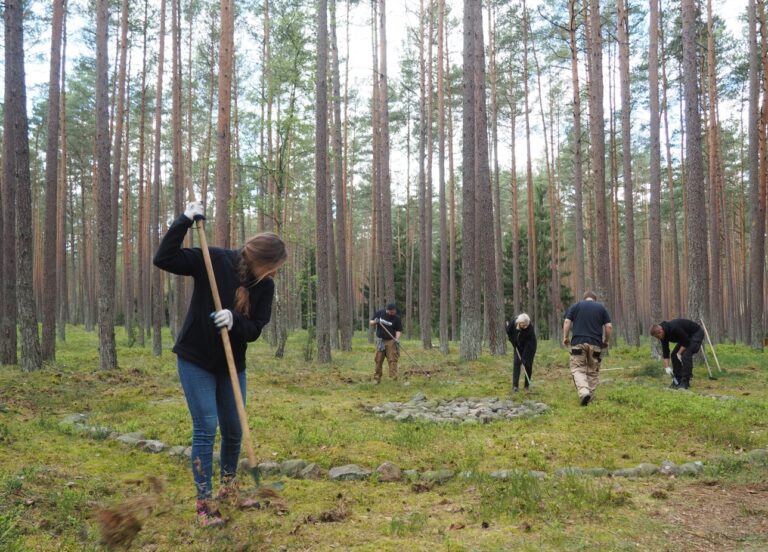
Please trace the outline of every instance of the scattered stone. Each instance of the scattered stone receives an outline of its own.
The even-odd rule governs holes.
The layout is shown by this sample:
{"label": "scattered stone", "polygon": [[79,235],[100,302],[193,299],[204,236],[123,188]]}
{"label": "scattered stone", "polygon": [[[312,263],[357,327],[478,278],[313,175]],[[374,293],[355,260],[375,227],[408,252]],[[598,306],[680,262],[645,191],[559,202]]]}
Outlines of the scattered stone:
{"label": "scattered stone", "polygon": [[442,469],[440,470],[433,470],[427,471],[421,474],[421,479],[440,485],[443,484],[453,478],[455,474],[452,470]]}
{"label": "scattered stone", "polygon": [[300,473],[300,479],[318,480],[324,478],[325,472],[319,465],[315,463],[311,463],[304,468]]}
{"label": "scattered stone", "polygon": [[659,471],[658,467],[653,464],[649,463],[640,463],[636,468],[638,471],[639,475],[643,477],[647,477],[651,476],[655,474]]}
{"label": "scattered stone", "polygon": [[280,472],[284,475],[291,477],[296,478],[300,477],[301,472],[307,465],[306,461],[299,459],[293,459],[284,461],[280,465]]}
{"label": "scattered stone", "polygon": [[73,481],[68,481],[65,485],[66,487],[71,489],[72,488],[76,486],[76,483]]}
{"label": "scattered stone", "polygon": [[402,472],[405,479],[412,481],[417,480],[419,479],[420,475],[419,471],[414,469],[408,469],[410,470],[405,470]]}
{"label": "scattered stone", "polygon": [[530,472],[529,470],[529,475],[536,479],[540,480],[546,478],[547,474],[545,472],[541,471],[531,470]]}
{"label": "scattered stone", "polygon": [[[281,464],[274,462],[265,462],[257,464],[257,466],[261,474],[265,476],[280,475],[281,473]],[[245,460],[245,468],[247,469],[248,465],[247,463],[247,459],[243,459]]]}
{"label": "scattered stone", "polygon": [[189,446],[184,449],[183,454],[186,458],[191,459],[192,453],[192,448],[193,447]]}
{"label": "scattered stone", "polygon": [[683,464],[678,467],[678,475],[685,476],[697,476],[703,472],[703,463],[700,461],[696,461],[694,462],[690,462]]}
{"label": "scattered stone", "polygon": [[85,424],[87,419],[87,415],[82,413],[71,414],[66,416],[62,419],[60,423],[66,425],[80,425]]}
{"label": "scattered stone", "polygon": [[603,477],[609,475],[609,470],[602,468],[588,468],[583,471],[584,474],[589,476],[596,477]]}
{"label": "scattered stone", "polygon": [[383,462],[376,470],[378,481],[385,482],[394,482],[402,480],[403,475],[401,469],[397,466],[389,462]]}
{"label": "scattered stone", "polygon": [[419,392],[409,401],[404,403],[388,402],[378,406],[367,407],[367,410],[381,417],[404,421],[418,420],[436,423],[446,423],[472,425],[479,424],[486,424],[497,420],[536,416],[546,413],[550,408],[544,403],[530,400],[520,403],[516,403],[510,400],[503,400],[496,397],[474,398],[466,399],[462,397],[450,400],[427,399],[423,392]]}
{"label": "scattered stone", "polygon": [[758,464],[762,464],[768,462],[768,449],[754,449],[744,454],[744,456],[749,462]]}
{"label": "scattered stone", "polygon": [[506,480],[517,474],[516,470],[508,470],[504,469],[502,470],[498,470],[494,471],[489,474],[490,477],[495,479]]}
{"label": "scattered stone", "polygon": [[168,453],[171,456],[181,456],[184,454],[185,448],[184,446],[174,446],[169,448]]}
{"label": "scattered stone", "polygon": [[559,476],[564,476],[569,475],[576,476],[580,476],[584,474],[584,472],[581,468],[577,467],[566,467],[558,469],[554,473],[554,475]]}
{"label": "scattered stone", "polygon": [[333,480],[359,480],[366,479],[371,476],[371,471],[354,464],[347,464],[349,465],[331,468],[329,471],[329,478]]}
{"label": "scattered stone", "polygon": [[677,475],[679,472],[679,467],[674,463],[668,460],[664,460],[659,467],[659,471],[662,475],[673,476]]}
{"label": "scattered stone", "polygon": [[153,453],[160,453],[166,448],[165,444],[158,440],[147,440],[143,441],[142,448],[145,451]]}
{"label": "scattered stone", "polygon": [[636,468],[626,468],[622,469],[613,470],[612,475],[614,477],[626,477],[631,478],[640,476],[640,471]]}
{"label": "scattered stone", "polygon": [[130,433],[122,434],[117,437],[117,440],[123,443],[131,446],[135,446],[144,440],[144,435],[140,432],[132,432]]}

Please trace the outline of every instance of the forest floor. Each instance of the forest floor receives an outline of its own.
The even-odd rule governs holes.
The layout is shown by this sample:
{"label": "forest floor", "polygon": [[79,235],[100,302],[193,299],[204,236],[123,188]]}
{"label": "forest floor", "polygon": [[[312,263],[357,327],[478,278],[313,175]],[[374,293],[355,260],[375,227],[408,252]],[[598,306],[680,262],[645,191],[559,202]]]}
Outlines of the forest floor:
{"label": "forest floor", "polygon": [[[720,345],[717,351],[723,370],[716,381],[707,379],[705,366],[695,366],[691,392],[672,391],[659,361],[651,361],[649,340],[639,349],[617,346],[605,361],[596,400],[586,408],[580,407],[567,367],[567,352],[543,341],[534,366],[534,392],[516,394],[512,399],[542,401],[551,407],[544,415],[477,425],[441,425],[425,422],[400,422],[375,416],[367,408],[392,401],[407,401],[420,391],[429,399],[493,396],[510,399],[511,357],[484,356],[477,362],[459,363],[457,343],[446,357],[436,349],[424,353],[416,340],[403,343],[421,365],[437,371],[430,379],[416,374],[406,381],[371,384],[374,348],[362,333],[355,337],[353,353],[335,353],[330,367],[303,361],[306,332],[290,337],[285,359],[275,359],[267,343],[260,341],[249,349],[247,395],[249,420],[259,461],[306,460],[326,469],[352,463],[373,470],[384,461],[417,471],[448,469],[458,475],[442,485],[428,486],[405,482],[305,480],[282,478],[284,508],[242,509],[235,503],[221,505],[228,524],[222,529],[199,529],[195,524],[193,488],[188,460],[163,453],[152,454],[107,438],[107,431],[88,434],[60,422],[67,414],[84,413],[89,424],[122,433],[136,431],[173,446],[191,443],[190,422],[167,335],[162,357],[153,357],[150,348],[128,347],[124,335],[118,332],[120,370],[99,373],[96,335],[68,326],[66,343],[58,343],[57,362],[36,373],[22,374],[17,367],[0,367],[0,550],[102,550],[104,511],[133,509],[140,528],[129,548],[147,551],[196,550],[368,550],[373,551],[452,550],[768,550],[768,463],[747,460],[749,450],[768,448],[768,356],[743,346]],[[695,477],[654,475],[646,478],[555,476],[555,470],[565,467],[620,469],[669,460],[678,464],[701,460],[704,472]],[[549,474],[543,479],[519,476],[502,481],[487,476],[497,469],[537,470]],[[244,473],[239,483],[245,497],[254,483]],[[407,355],[401,355],[401,373],[415,366]]]}

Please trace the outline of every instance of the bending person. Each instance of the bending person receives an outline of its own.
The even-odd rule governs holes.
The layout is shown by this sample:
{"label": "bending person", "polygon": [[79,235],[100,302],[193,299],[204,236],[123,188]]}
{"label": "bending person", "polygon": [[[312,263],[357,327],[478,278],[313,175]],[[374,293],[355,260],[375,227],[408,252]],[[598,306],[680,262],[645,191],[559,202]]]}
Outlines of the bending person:
{"label": "bending person", "polygon": [[535,331],[528,314],[522,313],[515,319],[514,323],[507,323],[507,333],[509,340],[513,345],[514,353],[512,392],[518,392],[519,388],[519,380],[521,373],[521,364],[524,368],[525,372],[524,390],[528,390],[532,377],[532,367],[537,348],[537,339]]}
{"label": "bending person", "polygon": [[[705,336],[703,328],[694,321],[687,319],[675,319],[670,321],[664,321],[651,327],[650,334],[661,341],[663,361],[665,369],[673,378],[672,388],[679,388],[688,389],[692,378],[693,362],[693,357],[700,349]],[[670,370],[670,352],[669,345],[670,341],[676,343],[671,355],[672,370]]]}

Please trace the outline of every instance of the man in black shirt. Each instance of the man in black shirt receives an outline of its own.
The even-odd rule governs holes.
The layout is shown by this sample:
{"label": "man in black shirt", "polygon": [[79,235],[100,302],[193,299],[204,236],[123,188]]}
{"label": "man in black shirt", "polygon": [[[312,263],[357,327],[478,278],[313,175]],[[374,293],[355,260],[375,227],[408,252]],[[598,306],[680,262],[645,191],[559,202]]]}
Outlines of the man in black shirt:
{"label": "man in black shirt", "polygon": [[398,348],[400,336],[402,332],[402,323],[400,318],[397,314],[397,309],[395,303],[389,303],[384,310],[378,310],[368,324],[371,326],[376,326],[376,341],[377,351],[375,357],[375,368],[374,379],[377,384],[380,383],[382,375],[382,367],[384,358],[387,357],[390,378],[394,380],[398,380],[398,371],[397,364],[399,356],[399,352]]}
{"label": "man in black shirt", "polygon": [[[589,291],[584,294],[583,299],[570,307],[566,313],[563,325],[563,345],[570,348],[570,368],[575,386],[579,394],[581,406],[587,406],[594,396],[595,390],[599,382],[599,373],[602,351],[607,348],[612,332],[612,326],[609,314],[603,304],[596,301],[596,296],[593,292]],[[572,339],[568,338],[572,328],[573,332]]]}
{"label": "man in black shirt", "polygon": [[671,355],[673,382],[671,387],[687,389],[690,387],[690,380],[692,376],[693,362],[693,357],[700,349],[705,336],[703,328],[694,321],[686,319],[676,319],[669,321],[664,321],[651,327],[651,335],[661,341],[665,370],[670,374],[670,356],[669,343],[673,342],[677,344],[673,350]]}

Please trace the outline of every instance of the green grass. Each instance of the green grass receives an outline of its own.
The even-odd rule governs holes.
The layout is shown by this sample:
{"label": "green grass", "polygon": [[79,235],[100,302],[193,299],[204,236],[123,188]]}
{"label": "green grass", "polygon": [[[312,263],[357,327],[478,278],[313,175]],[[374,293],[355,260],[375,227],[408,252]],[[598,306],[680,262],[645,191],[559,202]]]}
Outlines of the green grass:
{"label": "green grass", "polygon": [[[87,424],[123,432],[138,431],[171,445],[189,445],[191,428],[167,334],[162,356],[154,357],[149,349],[127,346],[127,339],[118,329],[119,371],[98,372],[97,336],[68,326],[66,343],[58,343],[57,360],[36,373],[22,374],[17,367],[0,367],[0,550],[98,550],[99,533],[93,512],[143,495],[149,475],[166,481],[164,494],[137,537],[136,546],[156,550],[273,549],[448,550],[627,550],[664,548],[666,525],[654,519],[643,481],[568,476],[538,480],[524,473],[531,469],[550,473],[567,466],[621,468],[648,462],[705,460],[705,478],[717,483],[744,484],[765,480],[768,468],[742,459],[740,452],[768,445],[768,359],[744,346],[718,345],[718,356],[724,371],[708,381],[704,366],[694,368],[693,393],[671,392],[660,362],[652,360],[647,340],[640,349],[617,346],[604,362],[604,368],[623,368],[604,372],[596,400],[587,409],[580,407],[570,378],[567,354],[550,342],[542,342],[535,362],[533,399],[547,403],[551,410],[543,416],[477,426],[439,426],[422,422],[400,423],[373,416],[363,407],[409,399],[420,390],[430,399],[508,395],[512,358],[484,356],[476,362],[460,363],[456,344],[447,357],[436,350],[422,351],[416,340],[403,343],[421,365],[442,368],[433,378],[414,377],[408,386],[385,379],[377,386],[371,383],[374,349],[363,334],[354,336],[353,352],[336,353],[329,367],[304,362],[305,332],[290,336],[285,359],[275,359],[265,341],[249,348],[247,410],[259,461],[301,458],[327,468],[352,462],[371,468],[390,460],[404,469],[469,471],[478,474],[468,479],[457,478],[428,492],[415,492],[408,483],[288,481],[283,493],[291,511],[284,517],[268,511],[225,511],[231,522],[220,532],[199,531],[193,524],[193,490],[188,465],[164,454],[154,455],[128,448],[107,438],[106,430],[91,432],[60,422],[63,416],[80,411],[88,416]],[[306,523],[308,516],[335,509],[340,495],[349,506],[350,517],[335,523]],[[486,476],[499,469],[518,469],[522,475],[502,482]],[[401,355],[401,373],[413,365],[407,355]],[[676,481],[675,489],[697,484],[693,479]],[[707,395],[730,395],[734,400],[718,400]]]}

